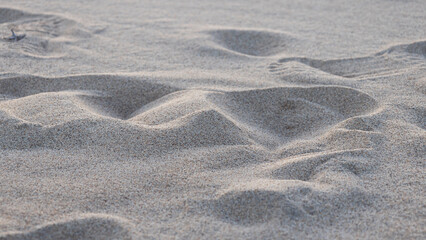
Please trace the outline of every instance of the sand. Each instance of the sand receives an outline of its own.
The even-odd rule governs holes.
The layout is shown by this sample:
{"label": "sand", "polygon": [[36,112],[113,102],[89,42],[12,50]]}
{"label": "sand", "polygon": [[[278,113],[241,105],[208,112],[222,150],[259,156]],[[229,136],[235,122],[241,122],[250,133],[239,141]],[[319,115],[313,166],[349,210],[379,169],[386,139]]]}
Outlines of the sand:
{"label": "sand", "polygon": [[426,239],[425,157],[426,153],[426,5],[423,0],[331,1],[58,1],[8,1],[0,0],[0,37],[9,37],[11,28],[27,37],[17,42],[0,40],[0,239],[378,239]]}

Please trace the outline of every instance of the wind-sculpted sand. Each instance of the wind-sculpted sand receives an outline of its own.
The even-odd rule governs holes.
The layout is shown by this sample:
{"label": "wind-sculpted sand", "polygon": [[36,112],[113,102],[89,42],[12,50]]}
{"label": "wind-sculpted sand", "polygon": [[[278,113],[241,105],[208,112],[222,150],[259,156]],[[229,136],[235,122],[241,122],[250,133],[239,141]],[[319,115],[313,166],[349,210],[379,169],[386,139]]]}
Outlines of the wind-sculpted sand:
{"label": "wind-sculpted sand", "polygon": [[[423,239],[425,235],[425,107],[426,41],[423,5],[417,2],[379,1],[367,9],[358,2],[351,11],[345,4],[318,1],[319,7],[314,9],[307,2],[255,5],[241,1],[190,4],[184,2],[161,5],[154,3],[120,3],[109,1],[82,3],[77,1],[45,3],[37,0],[30,3],[10,3],[0,7],[0,34],[8,36],[10,28],[27,36],[19,41],[0,41],[0,239],[389,239]],[[405,25],[397,25],[395,14],[404,20]],[[386,10],[394,4],[405,11]],[[362,42],[352,31],[362,35]],[[343,25],[329,25],[341,21]]]}

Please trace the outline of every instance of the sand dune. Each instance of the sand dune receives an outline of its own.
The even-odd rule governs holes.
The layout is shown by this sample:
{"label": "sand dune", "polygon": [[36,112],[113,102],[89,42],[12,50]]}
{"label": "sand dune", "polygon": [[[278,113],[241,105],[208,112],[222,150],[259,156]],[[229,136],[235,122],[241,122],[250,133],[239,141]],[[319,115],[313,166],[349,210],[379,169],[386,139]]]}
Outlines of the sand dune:
{"label": "sand dune", "polygon": [[369,4],[318,1],[314,7],[310,1],[262,3],[236,1],[188,3],[184,1],[167,3],[95,1],[51,1],[48,5],[43,1],[35,0],[30,2],[11,2],[0,5],[0,34],[6,38],[12,29],[27,36],[19,41],[0,40],[0,239],[424,239],[424,157],[426,150],[425,115],[426,49],[423,5],[418,1],[379,1]]}
{"label": "sand dune", "polygon": [[[189,131],[185,136],[178,136],[172,145],[183,145],[179,142],[187,138],[198,146],[209,144],[218,145],[256,143],[269,147],[276,147],[289,140],[324,129],[346,118],[372,111],[378,105],[371,97],[354,89],[338,87],[290,88],[274,88],[255,90],[226,92],[199,90],[188,90],[178,91],[174,88],[152,83],[135,78],[131,80],[122,77],[89,75],[49,79],[29,76],[1,79],[0,84],[4,96],[10,96],[10,100],[0,102],[4,118],[11,125],[4,125],[3,132],[10,132],[10,127],[19,128],[46,139],[55,147],[79,142],[83,145],[87,136],[94,145],[105,144],[104,140],[99,142],[92,134],[98,135],[102,140],[119,128],[128,130],[128,136],[123,144],[127,144],[130,139],[137,139],[139,135],[152,135],[161,134],[170,136],[166,141],[171,141],[172,136],[182,131]],[[60,129],[68,129],[65,140],[58,136],[64,134]],[[17,88],[25,81],[27,88]],[[7,133],[15,139],[16,135]],[[113,144],[120,144],[116,139]]]}

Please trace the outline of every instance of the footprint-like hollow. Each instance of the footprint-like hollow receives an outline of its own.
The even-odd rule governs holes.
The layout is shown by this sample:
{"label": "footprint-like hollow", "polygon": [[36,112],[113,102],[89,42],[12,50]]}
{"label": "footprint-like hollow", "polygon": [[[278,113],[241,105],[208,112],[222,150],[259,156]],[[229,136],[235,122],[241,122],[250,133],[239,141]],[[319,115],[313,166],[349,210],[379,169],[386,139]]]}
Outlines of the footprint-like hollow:
{"label": "footprint-like hollow", "polygon": [[[15,53],[19,53],[32,58],[59,58],[65,56],[64,48],[69,44],[77,41],[91,37],[92,33],[81,24],[71,19],[62,16],[51,14],[40,14],[32,13],[15,9],[5,8],[0,8],[0,26],[6,25],[5,29],[13,28],[18,33],[26,33],[26,37],[17,44],[8,44],[8,49]],[[11,34],[8,32],[2,32],[2,34]]]}
{"label": "footprint-like hollow", "polygon": [[219,44],[225,48],[237,53],[253,56],[270,56],[278,54],[288,49],[291,44],[295,41],[295,38],[287,34],[277,32],[261,30],[237,29],[221,29],[209,31],[209,35],[213,36],[215,42]]}
{"label": "footprint-like hollow", "polygon": [[125,219],[113,216],[102,214],[87,214],[67,220],[62,220],[42,225],[28,231],[0,233],[0,240],[30,240],[43,239],[47,240],[66,239],[113,239],[128,240],[133,239],[132,228],[130,223]]}
{"label": "footprint-like hollow", "polygon": [[[283,58],[274,63],[270,64],[269,69],[272,73],[280,75],[295,70],[289,63],[296,62],[303,64],[308,67],[314,68],[326,73],[341,77],[348,78],[393,75],[411,68],[413,64],[423,64],[422,57],[426,57],[426,41],[418,41],[411,43],[392,46],[384,50],[367,56],[355,58],[337,59],[325,60],[300,57]],[[416,57],[417,60],[413,62],[412,57]],[[404,60],[409,59],[408,62]]]}

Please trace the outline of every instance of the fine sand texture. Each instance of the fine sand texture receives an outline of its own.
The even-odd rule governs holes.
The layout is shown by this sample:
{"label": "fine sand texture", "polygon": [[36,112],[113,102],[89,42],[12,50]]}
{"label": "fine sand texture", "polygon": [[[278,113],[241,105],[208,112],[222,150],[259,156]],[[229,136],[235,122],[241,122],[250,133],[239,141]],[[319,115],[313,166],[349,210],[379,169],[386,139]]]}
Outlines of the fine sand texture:
{"label": "fine sand texture", "polygon": [[[259,1],[131,1],[0,0],[0,240],[71,239],[426,239],[426,5],[424,0],[296,1],[285,0]],[[19,41],[8,41],[11,29],[27,36]]]}

